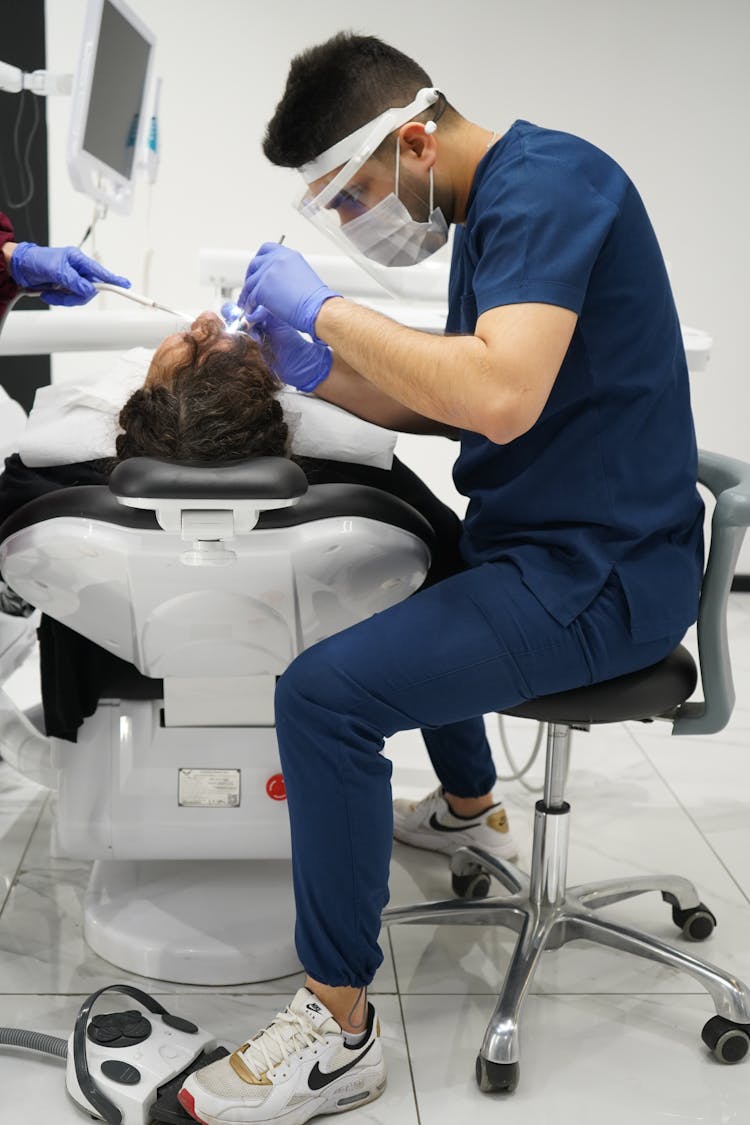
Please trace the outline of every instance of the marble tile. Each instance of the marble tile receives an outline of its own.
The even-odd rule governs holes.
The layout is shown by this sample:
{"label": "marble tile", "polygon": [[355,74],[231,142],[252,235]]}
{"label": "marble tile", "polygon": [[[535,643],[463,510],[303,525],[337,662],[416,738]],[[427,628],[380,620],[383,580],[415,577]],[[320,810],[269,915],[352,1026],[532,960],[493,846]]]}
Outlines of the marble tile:
{"label": "marble tile", "polygon": [[47,797],[50,791],[23,776],[5,762],[0,759],[0,808],[24,806]]}
{"label": "marble tile", "polygon": [[[0,1080],[3,1120],[21,1122],[25,1125],[82,1125],[92,1119],[67,1095],[65,1087],[65,1066],[62,1060],[19,1049],[0,1047]],[[161,1001],[170,1012],[196,1022],[213,1033],[224,1046],[232,1048],[249,1038],[290,1001],[294,989],[282,993],[248,997],[212,992],[161,995]],[[394,996],[381,996],[377,1003],[388,1067],[388,1083],[382,1098],[357,1111],[357,1125],[418,1125],[407,1050],[398,998]],[[82,996],[0,996],[0,1026],[23,1027],[67,1039],[72,1030],[80,1004],[86,998]],[[101,1011],[120,1006],[116,998],[101,1000]],[[124,998],[128,1008],[134,1004],[130,998]],[[159,995],[155,988],[147,988],[153,995]]]}
{"label": "marble tile", "polygon": [[36,794],[24,802],[0,800],[0,914],[1,916],[18,869],[40,815],[45,796],[44,791],[39,790]]}
{"label": "marble tile", "polygon": [[660,1125],[667,1121],[698,1125],[740,1125],[747,1121],[748,1062],[729,1067],[716,1063],[699,1039],[702,1025],[712,1013],[710,1005],[693,996],[673,997],[636,995],[529,997],[523,1014],[520,1081],[513,1095],[482,1094],[473,1078],[475,1061],[493,1005],[480,997],[404,997],[403,1008],[420,1118],[430,1125],[453,1125],[457,1121],[470,1121],[475,1125],[627,1125]]}

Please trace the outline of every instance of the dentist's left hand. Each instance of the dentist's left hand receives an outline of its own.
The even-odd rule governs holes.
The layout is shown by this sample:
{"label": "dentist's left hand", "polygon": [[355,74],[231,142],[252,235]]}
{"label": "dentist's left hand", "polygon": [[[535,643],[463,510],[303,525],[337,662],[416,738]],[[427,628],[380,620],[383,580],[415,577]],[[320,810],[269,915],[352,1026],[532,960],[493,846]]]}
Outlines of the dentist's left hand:
{"label": "dentist's left hand", "polygon": [[247,316],[248,324],[252,326],[252,335],[260,340],[272,370],[284,383],[305,392],[311,392],[329,375],[332,364],[332,352],[324,343],[306,340],[292,327],[271,314],[265,307],[259,306]]}
{"label": "dentist's left hand", "polygon": [[42,300],[51,305],[83,305],[98,294],[92,281],[100,281],[130,289],[130,281],[107,270],[76,247],[53,248],[40,246],[30,242],[21,242],[15,248],[9,263],[9,272],[19,288],[32,290],[39,289]]}
{"label": "dentist's left hand", "polygon": [[244,284],[238,303],[250,313],[256,306],[263,305],[276,317],[316,340],[315,323],[320,309],[325,301],[340,294],[328,288],[300,253],[277,243],[264,243],[248,267]]}

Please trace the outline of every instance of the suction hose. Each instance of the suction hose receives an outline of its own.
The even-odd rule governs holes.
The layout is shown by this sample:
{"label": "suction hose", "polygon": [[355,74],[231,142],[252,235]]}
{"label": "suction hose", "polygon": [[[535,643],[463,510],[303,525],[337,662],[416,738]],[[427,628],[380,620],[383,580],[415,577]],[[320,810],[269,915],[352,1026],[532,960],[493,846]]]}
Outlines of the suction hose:
{"label": "suction hose", "polygon": [[41,1033],[20,1029],[0,1027],[0,1045],[20,1047],[66,1059],[68,1052],[68,1044],[66,1040]]}

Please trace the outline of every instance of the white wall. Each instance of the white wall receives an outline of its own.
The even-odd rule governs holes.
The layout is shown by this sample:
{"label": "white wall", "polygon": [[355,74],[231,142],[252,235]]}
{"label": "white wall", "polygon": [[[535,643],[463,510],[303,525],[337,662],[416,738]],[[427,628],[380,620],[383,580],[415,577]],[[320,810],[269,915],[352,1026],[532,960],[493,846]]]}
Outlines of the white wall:
{"label": "white wall", "polygon": [[[162,149],[160,177],[152,193],[148,225],[148,192],[144,184],[130,219],[112,216],[99,228],[96,245],[104,263],[141,285],[145,250],[152,244],[151,293],[175,305],[212,305],[213,295],[197,286],[197,251],[202,245],[253,247],[284,232],[288,244],[309,251],[331,251],[289,205],[301,189],[296,173],[267,166],[259,147],[263,129],[282,91],[291,55],[343,28],[378,35],[416,57],[462,113],[486,127],[502,131],[517,117],[578,133],[609,151],[630,173],[642,193],[668,259],[682,322],[711,332],[715,342],[708,370],[692,378],[699,443],[739,456],[749,456],[750,388],[745,376],[748,329],[750,93],[747,58],[750,29],[749,0],[466,0],[459,6],[452,0],[385,0],[355,7],[343,0],[308,5],[299,0],[129,0],[159,37],[157,71],[164,78],[160,118]],[[64,165],[68,107],[63,99],[51,99],[49,104],[51,235],[56,242],[78,241],[88,225],[92,205],[70,187]],[[74,70],[86,0],[47,0],[48,68]],[[460,505],[449,481],[451,446],[433,439],[402,439],[398,449],[442,495]],[[78,361],[59,357],[55,377],[68,375]],[[746,545],[741,569],[750,573],[750,551]]]}

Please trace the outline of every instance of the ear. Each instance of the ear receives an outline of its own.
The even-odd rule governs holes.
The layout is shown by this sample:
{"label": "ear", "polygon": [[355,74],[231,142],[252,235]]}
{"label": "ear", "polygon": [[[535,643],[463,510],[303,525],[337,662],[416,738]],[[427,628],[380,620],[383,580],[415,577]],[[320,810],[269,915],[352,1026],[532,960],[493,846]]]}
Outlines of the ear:
{"label": "ear", "polygon": [[435,164],[437,157],[437,143],[435,139],[435,133],[426,131],[424,123],[412,121],[403,125],[399,131],[399,135],[401,147],[401,159],[411,158],[420,161],[428,170]]}

